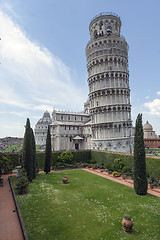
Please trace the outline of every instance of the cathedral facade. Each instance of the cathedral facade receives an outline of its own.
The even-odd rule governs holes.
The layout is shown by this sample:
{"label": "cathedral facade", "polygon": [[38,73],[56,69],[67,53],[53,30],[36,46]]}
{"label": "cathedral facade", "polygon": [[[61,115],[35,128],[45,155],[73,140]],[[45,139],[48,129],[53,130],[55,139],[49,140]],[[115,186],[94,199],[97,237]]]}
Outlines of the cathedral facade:
{"label": "cathedral facade", "polygon": [[128,45],[124,37],[120,34],[121,28],[121,20],[116,14],[105,13],[96,16],[91,22],[89,26],[90,35],[90,39],[86,47],[86,54],[88,77],[89,94],[87,102],[84,105],[84,113],[75,113],[53,110],[51,128],[52,150],[55,151],[63,150],[86,149],[105,150],[119,152],[124,152],[128,153],[133,151],[133,141],[130,98],[129,78],[128,65]]}

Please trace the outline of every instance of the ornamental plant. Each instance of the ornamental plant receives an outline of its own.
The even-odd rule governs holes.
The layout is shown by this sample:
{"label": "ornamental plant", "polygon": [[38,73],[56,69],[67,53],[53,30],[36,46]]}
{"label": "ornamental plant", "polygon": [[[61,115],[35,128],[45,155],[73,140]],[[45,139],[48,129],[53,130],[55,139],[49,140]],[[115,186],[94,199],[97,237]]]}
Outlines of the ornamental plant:
{"label": "ornamental plant", "polygon": [[45,157],[44,172],[46,172],[47,175],[49,171],[50,173],[51,158],[51,138],[50,131],[50,127],[48,126],[47,136],[46,140],[46,144]]}
{"label": "ornamental plant", "polygon": [[16,189],[17,189],[19,195],[23,195],[23,194],[27,193],[27,189],[29,184],[29,181],[27,177],[27,173],[25,169],[21,169],[19,172],[18,177],[18,181],[16,185]]}
{"label": "ornamental plant", "polygon": [[116,177],[120,177],[120,173],[116,171],[114,171],[112,175]]}
{"label": "ornamental plant", "polygon": [[71,151],[64,151],[66,152],[62,152],[60,155],[59,157],[58,155],[58,161],[64,164],[67,164],[65,163],[69,164],[73,163],[73,153],[72,155]]}
{"label": "ornamental plant", "polygon": [[142,118],[142,114],[138,114],[136,121],[135,131],[134,144],[134,187],[136,194],[141,195],[145,195],[147,194],[148,182],[147,184],[146,166],[145,146],[144,142],[143,131]]}

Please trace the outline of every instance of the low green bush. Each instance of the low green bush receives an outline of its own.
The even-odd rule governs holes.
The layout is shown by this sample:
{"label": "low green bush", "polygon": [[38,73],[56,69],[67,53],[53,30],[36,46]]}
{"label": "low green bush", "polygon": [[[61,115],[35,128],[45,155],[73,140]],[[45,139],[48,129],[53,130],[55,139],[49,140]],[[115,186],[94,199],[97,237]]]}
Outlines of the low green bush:
{"label": "low green bush", "polygon": [[16,188],[18,192],[19,195],[23,195],[23,194],[27,193],[27,189],[29,185],[29,180],[28,182],[27,174],[25,169],[21,169],[20,171],[19,169],[18,177],[19,175],[18,180],[16,186]]}
{"label": "low green bush", "polygon": [[123,172],[124,173],[131,172],[132,169],[128,166],[124,166],[122,170]]}

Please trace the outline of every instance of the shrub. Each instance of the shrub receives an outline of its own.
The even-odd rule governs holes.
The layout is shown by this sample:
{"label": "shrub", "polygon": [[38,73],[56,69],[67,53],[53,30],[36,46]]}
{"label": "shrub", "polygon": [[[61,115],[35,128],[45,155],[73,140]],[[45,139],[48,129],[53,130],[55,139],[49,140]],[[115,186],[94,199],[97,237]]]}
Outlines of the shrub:
{"label": "shrub", "polygon": [[124,166],[122,170],[123,172],[124,173],[131,172],[131,168],[128,166]]}
{"label": "shrub", "polygon": [[71,151],[65,151],[67,152],[63,152],[59,155],[61,156],[58,156],[58,161],[64,163],[68,163],[68,164],[72,163],[73,159],[73,153],[72,155]]}
{"label": "shrub", "polygon": [[114,162],[117,166],[118,169],[122,170],[122,168],[123,168],[125,164],[124,164],[122,159],[120,158],[116,158],[114,161]]}
{"label": "shrub", "polygon": [[19,169],[18,177],[19,175],[18,181],[16,185],[16,189],[17,189],[19,195],[23,195],[23,194],[27,193],[27,189],[29,184],[29,181],[27,177],[27,173],[25,169],[21,169],[20,171]]}
{"label": "shrub", "polygon": [[110,167],[109,170],[114,171],[118,171],[119,169],[119,165],[114,163],[110,163]]}
{"label": "shrub", "polygon": [[1,155],[0,158],[0,170],[1,174],[2,172],[6,173],[11,172],[14,168],[13,162],[12,161],[9,157],[9,155]]}
{"label": "shrub", "polygon": [[107,169],[110,171],[111,171],[112,165],[111,163],[107,163],[105,167]]}

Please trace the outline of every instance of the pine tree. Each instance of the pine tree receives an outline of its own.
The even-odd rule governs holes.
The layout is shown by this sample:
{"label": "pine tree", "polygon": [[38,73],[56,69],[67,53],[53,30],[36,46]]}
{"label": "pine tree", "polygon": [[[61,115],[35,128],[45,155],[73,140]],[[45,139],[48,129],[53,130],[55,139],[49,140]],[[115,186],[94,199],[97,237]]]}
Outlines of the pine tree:
{"label": "pine tree", "polygon": [[134,144],[134,187],[136,194],[141,195],[146,195],[147,193],[148,183],[147,185],[146,167],[145,148],[144,142],[143,131],[142,118],[142,114],[138,114],[136,121],[135,131]]}
{"label": "pine tree", "polygon": [[27,120],[25,128],[25,132],[23,145],[22,156],[22,166],[26,169],[27,175],[29,181],[32,181],[33,177],[33,156],[32,151],[33,153],[32,144],[32,140],[30,124],[30,121],[27,117]]}
{"label": "pine tree", "polygon": [[51,157],[51,138],[50,131],[50,127],[48,126],[47,136],[46,140],[46,144],[45,157],[44,172],[46,172],[47,175],[49,171],[50,172]]}

